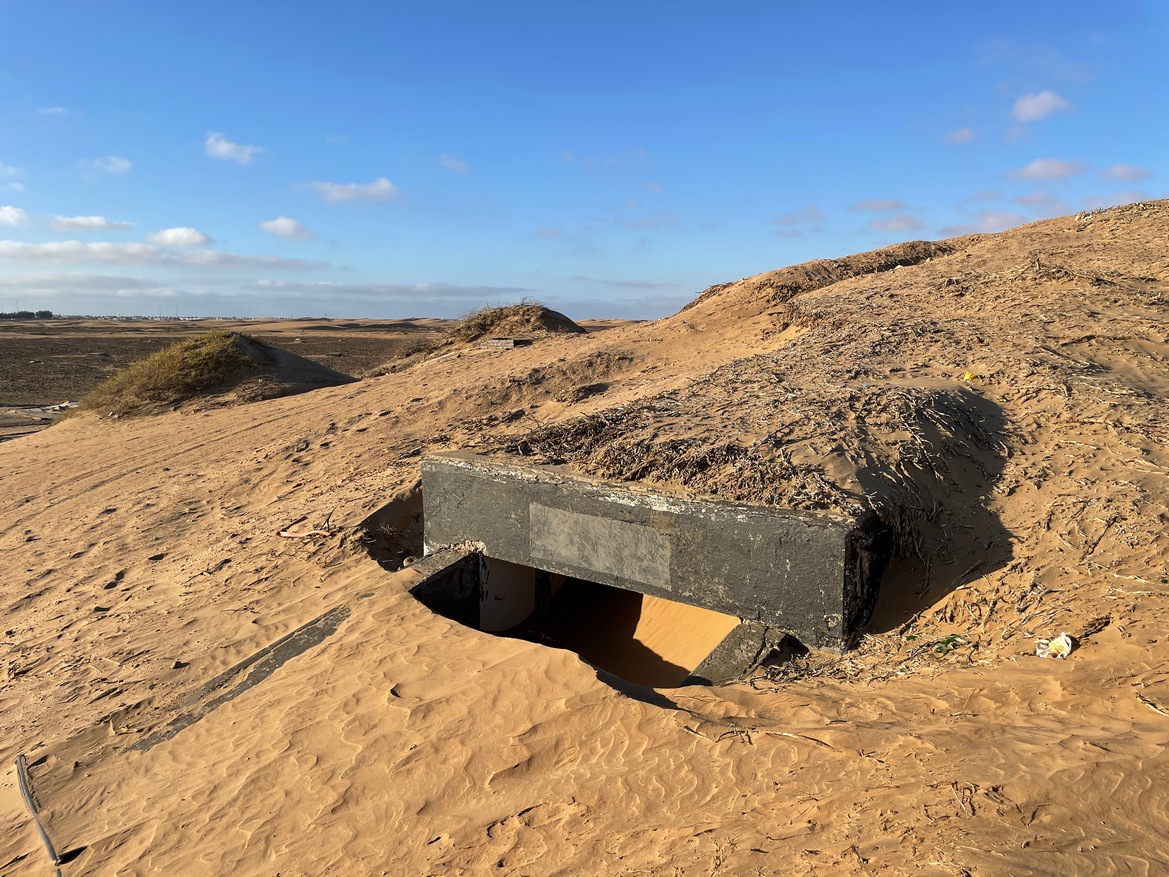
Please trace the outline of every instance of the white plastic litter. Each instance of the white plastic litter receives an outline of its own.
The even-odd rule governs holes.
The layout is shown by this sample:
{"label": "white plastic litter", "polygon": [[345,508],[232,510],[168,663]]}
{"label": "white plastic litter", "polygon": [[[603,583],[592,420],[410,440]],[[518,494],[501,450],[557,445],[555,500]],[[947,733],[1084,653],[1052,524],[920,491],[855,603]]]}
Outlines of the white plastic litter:
{"label": "white plastic litter", "polygon": [[1073,637],[1066,633],[1062,633],[1057,637],[1050,639],[1037,639],[1036,653],[1039,657],[1065,659],[1076,648],[1076,643]]}

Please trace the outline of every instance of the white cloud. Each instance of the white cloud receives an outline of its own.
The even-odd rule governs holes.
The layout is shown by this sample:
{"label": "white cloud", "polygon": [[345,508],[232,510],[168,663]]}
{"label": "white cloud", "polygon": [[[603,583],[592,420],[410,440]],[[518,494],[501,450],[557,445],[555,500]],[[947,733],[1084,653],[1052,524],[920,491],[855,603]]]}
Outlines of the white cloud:
{"label": "white cloud", "polygon": [[324,267],[323,263],[269,256],[251,256],[205,250],[176,251],[145,243],[84,242],[76,240],[31,244],[8,240],[0,240],[0,261],[60,265],[91,264],[95,263],[112,264],[166,266],[192,266],[218,269],[265,270],[282,269],[304,270]]}
{"label": "white cloud", "polygon": [[261,230],[285,239],[298,240],[310,240],[315,239],[316,235],[305,228],[300,222],[288,217],[281,216],[261,223],[259,226]]}
{"label": "white cloud", "polygon": [[1036,180],[1063,179],[1080,173],[1085,169],[1081,163],[1055,158],[1047,158],[1043,159],[1036,159],[1024,167],[1010,172],[1010,176],[1015,179]]}
{"label": "white cloud", "polygon": [[60,231],[98,231],[128,229],[134,227],[134,223],[122,221],[112,221],[101,215],[67,217],[58,215],[54,217],[52,224],[53,229]]}
{"label": "white cloud", "polygon": [[942,234],[948,236],[956,236],[977,233],[987,234],[1000,232],[1028,221],[1026,217],[1018,213],[1007,211],[982,211],[976,214],[974,223],[964,224],[944,227],[940,229]]}
{"label": "white cloud", "polygon": [[36,110],[39,115],[51,117],[61,117],[67,114],[66,108],[58,106],[49,106],[47,107],[41,107]]}
{"label": "white cloud", "polygon": [[662,185],[656,182],[649,181],[645,184],[647,189],[653,192],[658,193],[663,191]]}
{"label": "white cloud", "polygon": [[962,128],[949,133],[945,138],[946,142],[955,143],[966,143],[974,141],[977,137],[977,133],[972,128]]}
{"label": "white cloud", "polygon": [[561,229],[557,227],[540,226],[536,233],[541,237],[548,238],[555,238],[559,237],[561,233]]}
{"label": "white cloud", "polygon": [[574,154],[570,151],[564,150],[559,153],[560,160],[567,162],[572,162],[574,159]]}
{"label": "white cloud", "polygon": [[1120,163],[1114,164],[1099,173],[1100,179],[1132,182],[1138,182],[1148,179],[1153,175],[1151,170],[1140,166]]}
{"label": "white cloud", "polygon": [[206,155],[213,158],[232,161],[242,164],[250,164],[256,155],[264,151],[262,147],[251,145],[237,144],[225,138],[222,134],[214,132],[207,135],[204,145],[204,150]]}
{"label": "white cloud", "polygon": [[154,243],[163,245],[194,246],[206,245],[212,242],[211,238],[194,228],[190,227],[175,227],[158,231],[149,235],[149,240]]}
{"label": "white cloud", "polygon": [[441,154],[439,160],[441,166],[450,171],[457,173],[467,173],[471,170],[468,163],[462,159],[454,155],[446,154]]}
{"label": "white cloud", "polygon": [[398,190],[386,177],[381,177],[370,183],[366,184],[351,183],[313,182],[306,184],[309,188],[321,195],[327,202],[332,203],[365,200],[386,200],[398,194]]}
{"label": "white cloud", "polygon": [[10,191],[21,192],[25,190],[25,186],[21,182],[12,181],[4,184],[2,188]]}
{"label": "white cloud", "polygon": [[83,170],[114,175],[124,174],[132,169],[133,163],[124,157],[111,155],[92,159],[82,160],[77,164]]}
{"label": "white cloud", "polygon": [[17,177],[21,175],[20,169],[0,163],[0,178],[8,179]]}
{"label": "white cloud", "polygon": [[9,205],[0,206],[0,225],[12,226],[25,225],[28,221],[28,215],[26,211],[20,208]]}
{"label": "white cloud", "polygon": [[1073,109],[1072,105],[1062,97],[1053,91],[1048,90],[1035,94],[1028,94],[1016,100],[1012,110],[1012,117],[1021,122],[1038,121],[1057,111]]}
{"label": "white cloud", "polygon": [[870,229],[884,233],[896,233],[916,230],[923,227],[923,223],[915,217],[900,212],[884,219],[873,219],[868,224]]}
{"label": "white cloud", "polygon": [[856,211],[880,212],[906,209],[908,206],[905,202],[897,199],[870,199],[853,204],[849,209]]}

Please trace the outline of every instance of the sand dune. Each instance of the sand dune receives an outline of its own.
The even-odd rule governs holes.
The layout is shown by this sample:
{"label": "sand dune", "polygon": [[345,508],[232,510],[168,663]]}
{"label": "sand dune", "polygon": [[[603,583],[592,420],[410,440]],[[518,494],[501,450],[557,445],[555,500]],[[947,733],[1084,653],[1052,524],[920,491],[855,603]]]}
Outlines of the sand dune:
{"label": "sand dune", "polygon": [[[1154,202],[982,236],[787,269],[716,288],[671,319],[425,363],[403,373],[227,409],[111,423],[84,416],[0,445],[0,610],[0,762],[24,752],[39,808],[68,874],[1157,874],[1169,869],[1169,710],[1166,389],[1169,203]],[[813,655],[732,686],[651,690],[609,682],[572,652],[471,630],[434,614],[407,594],[416,572],[387,572],[368,557],[359,524],[374,511],[415,497],[420,452],[465,448],[560,458],[579,471],[734,499],[847,510],[869,503],[898,527],[900,550],[867,637],[847,656]],[[0,775],[0,874],[47,874],[49,862],[9,771]],[[1065,662],[1034,657],[1035,638],[1067,630],[1080,644]],[[283,538],[277,533],[299,518],[330,535]],[[664,651],[677,645],[667,623],[643,636]]]}

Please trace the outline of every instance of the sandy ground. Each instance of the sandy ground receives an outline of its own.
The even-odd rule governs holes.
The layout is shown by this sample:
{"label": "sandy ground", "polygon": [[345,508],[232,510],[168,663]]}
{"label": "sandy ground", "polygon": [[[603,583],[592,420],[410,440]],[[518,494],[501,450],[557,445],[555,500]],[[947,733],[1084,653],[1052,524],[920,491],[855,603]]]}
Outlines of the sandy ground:
{"label": "sandy ground", "polygon": [[[502,351],[473,351],[369,381],[228,409],[114,422],[81,417],[0,445],[0,765],[0,874],[48,874],[48,859],[17,792],[12,760],[21,752],[64,874],[1157,874],[1169,871],[1169,605],[1169,446],[1163,402],[1169,386],[1169,203],[1156,202],[884,255],[799,266],[716,288],[676,317]],[[898,528],[899,551],[867,635],[845,658],[817,655],[722,688],[635,689],[598,673],[572,652],[473,631],[432,613],[406,593],[416,573],[385,571],[366,555],[360,524],[371,513],[417,508],[418,453],[464,447],[561,459],[580,471],[714,496],[849,512],[872,507]],[[1035,639],[1067,630],[1080,642],[1066,662],[1034,657]],[[287,539],[277,532],[302,516],[332,535]]]}

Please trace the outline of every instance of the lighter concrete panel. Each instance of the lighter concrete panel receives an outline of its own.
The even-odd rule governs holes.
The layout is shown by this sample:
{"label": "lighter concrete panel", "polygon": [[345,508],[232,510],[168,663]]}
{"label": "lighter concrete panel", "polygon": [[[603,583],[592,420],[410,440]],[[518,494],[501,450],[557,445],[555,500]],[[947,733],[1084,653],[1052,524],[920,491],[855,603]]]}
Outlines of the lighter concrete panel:
{"label": "lighter concrete panel", "polygon": [[670,536],[646,526],[530,503],[530,551],[533,559],[556,562],[592,570],[650,585],[668,589],[671,581],[670,568],[672,549]]}

